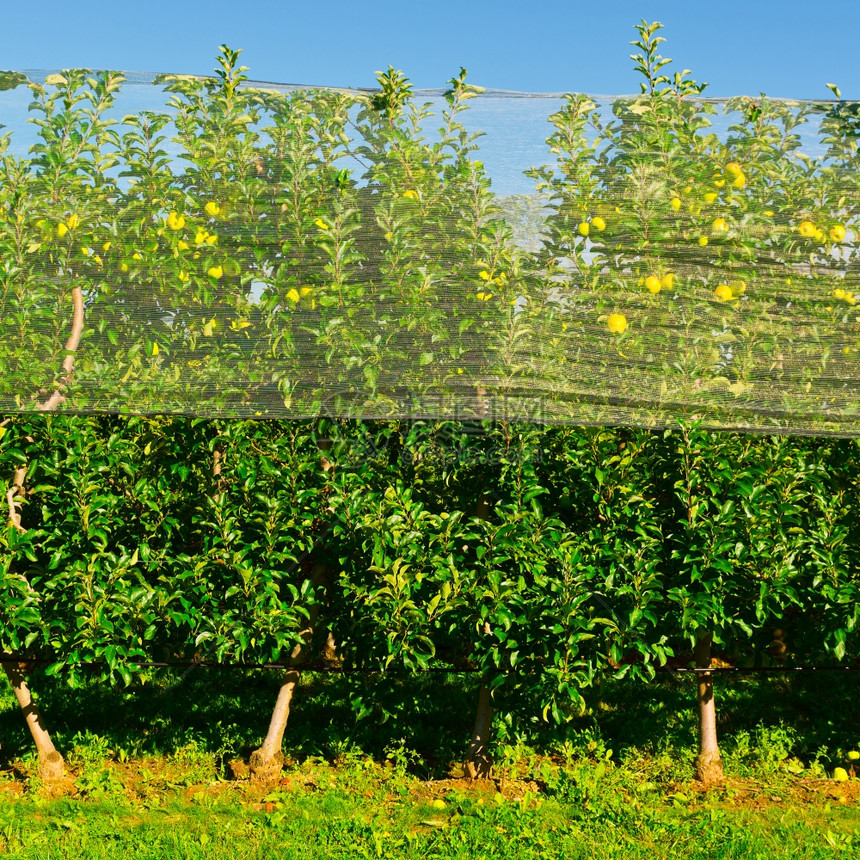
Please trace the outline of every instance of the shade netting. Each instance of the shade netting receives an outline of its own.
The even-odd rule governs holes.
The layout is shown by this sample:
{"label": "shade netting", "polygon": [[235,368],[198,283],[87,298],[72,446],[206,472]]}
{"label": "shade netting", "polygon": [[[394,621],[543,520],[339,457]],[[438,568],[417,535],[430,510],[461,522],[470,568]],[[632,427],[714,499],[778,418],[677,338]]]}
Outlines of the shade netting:
{"label": "shade netting", "polygon": [[847,101],[811,102],[759,98],[707,99],[670,87],[635,96],[535,95],[478,90],[461,73],[442,91],[416,91],[393,69],[379,76],[378,91],[342,90],[251,83],[226,65],[220,77],[136,76],[86,70],[2,75],[0,167],[0,413],[48,410],[199,414],[211,417],[502,418],[554,423],[662,426],[690,418],[715,428],[855,435],[860,431],[859,105]]}

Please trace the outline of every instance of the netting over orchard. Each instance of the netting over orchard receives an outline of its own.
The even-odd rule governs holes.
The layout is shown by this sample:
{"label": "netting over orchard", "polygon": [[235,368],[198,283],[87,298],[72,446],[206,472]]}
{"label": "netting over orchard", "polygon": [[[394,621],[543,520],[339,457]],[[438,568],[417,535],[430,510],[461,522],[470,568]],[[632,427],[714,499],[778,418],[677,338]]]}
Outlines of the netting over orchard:
{"label": "netting over orchard", "polygon": [[706,99],[687,78],[651,79],[641,96],[533,95],[478,90],[460,73],[444,91],[415,91],[401,74],[389,68],[373,92],[254,84],[244,79],[234,53],[224,48],[218,77],[139,76],[87,71],[0,76],[0,121],[6,126],[0,163],[0,413],[54,409],[297,419],[325,414],[365,418],[505,418],[557,423],[659,426],[690,417],[716,428],[855,435],[860,433],[860,244],[859,104],[838,100],[816,103],[762,98]]}

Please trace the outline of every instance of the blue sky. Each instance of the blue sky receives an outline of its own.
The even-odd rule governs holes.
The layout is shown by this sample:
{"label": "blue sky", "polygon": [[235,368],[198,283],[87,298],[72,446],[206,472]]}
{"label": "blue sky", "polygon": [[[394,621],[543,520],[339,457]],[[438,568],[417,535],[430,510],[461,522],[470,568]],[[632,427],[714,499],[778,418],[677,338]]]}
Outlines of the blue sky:
{"label": "blue sky", "polygon": [[711,83],[704,94],[722,98],[740,94],[798,98],[829,98],[826,82],[838,83],[845,99],[860,99],[860,3],[833,0],[823,3],[792,0],[709,0],[642,0],[535,2],[520,0],[364,2],[272,0],[190,2],[157,0],[126,4],[115,0],[42,0],[36,5],[0,0],[0,69],[109,68],[131,71],[210,74],[219,43],[244,50],[242,58],[254,80],[337,86],[374,86],[374,71],[391,65],[404,71],[418,87],[440,87],[465,65],[471,82],[488,87],[537,92],[576,91],[603,94],[638,92],[638,81],[629,58],[635,25],[641,18],[665,24],[663,54],[676,60],[673,69],[691,68],[695,79]]}

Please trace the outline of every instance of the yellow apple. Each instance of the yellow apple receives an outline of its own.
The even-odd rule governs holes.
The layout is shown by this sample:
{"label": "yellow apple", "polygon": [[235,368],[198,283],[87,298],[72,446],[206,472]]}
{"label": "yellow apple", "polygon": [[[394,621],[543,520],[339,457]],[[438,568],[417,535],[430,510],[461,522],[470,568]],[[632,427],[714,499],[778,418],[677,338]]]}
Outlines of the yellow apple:
{"label": "yellow apple", "polygon": [[628,324],[626,318],[623,314],[615,313],[608,316],[607,323],[610,332],[620,334],[626,330]]}

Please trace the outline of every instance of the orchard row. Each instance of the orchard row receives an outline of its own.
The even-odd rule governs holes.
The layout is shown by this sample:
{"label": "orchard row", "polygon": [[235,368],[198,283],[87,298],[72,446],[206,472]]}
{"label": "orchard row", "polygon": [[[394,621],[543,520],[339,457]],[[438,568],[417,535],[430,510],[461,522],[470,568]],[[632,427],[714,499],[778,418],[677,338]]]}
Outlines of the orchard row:
{"label": "orchard row", "polygon": [[267,90],[249,86],[235,52],[224,46],[215,78],[162,77],[168,107],[111,120],[123,75],[73,70],[30,84],[39,139],[28,157],[2,157],[0,173],[0,408],[10,412],[55,409],[256,417],[502,417],[548,423],[663,427],[700,417],[711,428],[856,434],[860,334],[858,105],[840,101],[813,105],[737,97],[720,105],[701,99],[702,88],[684,72],[670,79],[659,53],[658,25],[640,25],[636,61],[643,78],[642,96],[602,101],[571,93],[547,119],[546,163],[523,168],[535,183],[533,195],[496,196],[465,114],[481,93],[461,74],[450,81],[440,115],[417,99],[407,78],[392,69],[380,74],[378,93]]}
{"label": "orchard row", "polygon": [[[0,558],[0,649],[17,660],[51,660],[49,671],[75,684],[95,672],[107,683],[129,683],[140,661],[191,660],[291,664],[257,768],[277,767],[291,694],[303,664],[379,670],[471,669],[483,677],[482,704],[470,759],[476,772],[489,767],[486,750],[491,707],[501,708],[514,690],[536,719],[563,721],[580,712],[584,690],[603,672],[652,678],[657,666],[761,666],[855,659],[860,608],[860,529],[857,522],[860,449],[854,440],[713,433],[685,423],[665,432],[619,428],[546,428],[528,424],[419,422],[253,422],[48,415],[9,417],[0,429],[0,478],[8,508]],[[714,700],[701,691],[702,720],[713,714]]]}

